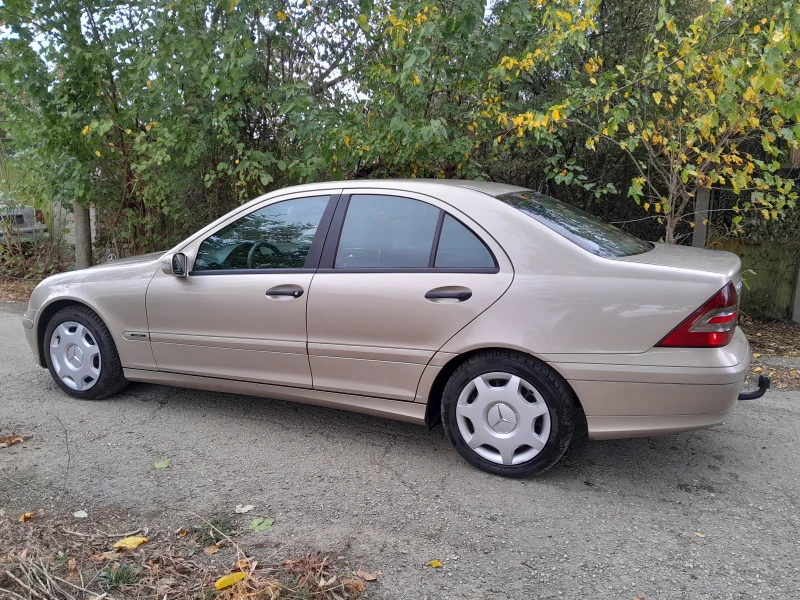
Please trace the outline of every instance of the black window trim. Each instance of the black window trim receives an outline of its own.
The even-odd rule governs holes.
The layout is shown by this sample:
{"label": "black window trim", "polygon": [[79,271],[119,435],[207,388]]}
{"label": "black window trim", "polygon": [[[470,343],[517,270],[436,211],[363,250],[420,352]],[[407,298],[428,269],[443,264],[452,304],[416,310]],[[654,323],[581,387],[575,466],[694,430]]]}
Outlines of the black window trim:
{"label": "black window trim", "polygon": [[[281,274],[315,273],[319,265],[320,261],[330,228],[331,221],[342,194],[334,192],[327,194],[329,198],[311,244],[303,268],[283,269],[279,268],[263,269],[227,269],[193,270],[188,273],[189,276],[246,275]],[[313,193],[288,198],[259,207],[238,217],[237,221],[263,208],[294,200],[327,195],[323,193],[315,195]],[[214,234],[219,229],[202,239],[198,245],[198,251],[203,242]]]}
{"label": "black window trim", "polygon": [[[373,268],[334,268],[335,260],[343,227],[351,197],[355,195],[370,195],[357,192],[347,192],[341,194],[329,227],[316,272],[321,273],[453,273],[496,274],[500,272],[499,264],[494,253],[488,244],[471,228],[465,224],[453,214],[423,200],[402,194],[385,193],[395,190],[381,190],[380,194],[375,193],[371,195],[385,195],[423,202],[440,210],[435,231],[428,267],[390,268],[377,267]],[[470,268],[438,268],[434,266],[444,220],[446,216],[450,216],[474,235],[486,247],[496,267]]]}

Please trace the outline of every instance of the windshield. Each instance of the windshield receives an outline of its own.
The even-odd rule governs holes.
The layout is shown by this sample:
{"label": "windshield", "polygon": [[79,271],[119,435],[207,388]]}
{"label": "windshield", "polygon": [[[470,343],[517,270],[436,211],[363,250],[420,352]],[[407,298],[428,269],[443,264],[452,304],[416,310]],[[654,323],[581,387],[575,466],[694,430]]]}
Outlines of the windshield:
{"label": "windshield", "polygon": [[625,232],[614,226],[566,203],[533,191],[523,191],[498,195],[498,199],[524,213],[588,251],[605,258],[615,258],[643,253],[652,249],[653,245]]}

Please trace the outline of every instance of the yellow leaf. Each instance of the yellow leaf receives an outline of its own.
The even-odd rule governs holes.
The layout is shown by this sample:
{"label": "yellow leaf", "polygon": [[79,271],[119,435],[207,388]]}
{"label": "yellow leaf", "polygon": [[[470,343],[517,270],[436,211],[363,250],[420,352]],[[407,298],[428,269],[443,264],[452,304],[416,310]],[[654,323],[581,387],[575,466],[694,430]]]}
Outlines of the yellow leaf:
{"label": "yellow leaf", "polygon": [[82,133],[84,136],[86,135],[91,131],[91,127],[88,125],[87,125],[82,129]]}
{"label": "yellow leaf", "polygon": [[778,43],[782,41],[786,36],[782,30],[776,30],[773,34],[770,40],[774,43]]}
{"label": "yellow leaf", "polygon": [[214,585],[216,590],[221,590],[231,586],[238,582],[247,577],[246,573],[240,572],[230,574],[226,575],[216,580]]}
{"label": "yellow leaf", "polygon": [[413,85],[415,86],[419,86],[421,81],[419,77],[415,72],[413,75]]}
{"label": "yellow leaf", "polygon": [[645,211],[649,211],[650,205],[650,203],[646,203],[642,206],[644,206]]}
{"label": "yellow leaf", "polygon": [[655,203],[655,211],[656,213],[660,213],[662,208],[661,203]]}
{"label": "yellow leaf", "polygon": [[289,18],[288,17],[286,13],[280,10],[276,13],[277,18],[281,21],[285,21]]}
{"label": "yellow leaf", "polygon": [[149,90],[151,87],[151,82],[152,81],[148,80],[146,82],[146,86]]}
{"label": "yellow leaf", "polygon": [[148,538],[144,537],[136,536],[131,536],[120,539],[113,546],[114,549],[130,550],[134,549],[148,541]]}
{"label": "yellow leaf", "polygon": [[698,537],[702,538],[706,537],[705,534],[699,533],[701,532],[697,532],[694,534]]}
{"label": "yellow leaf", "polygon": [[635,131],[635,126],[634,124],[629,122],[627,126],[629,133],[634,133]]}
{"label": "yellow leaf", "polygon": [[127,134],[131,134],[132,132],[132,130],[130,129],[126,129],[125,132]]}
{"label": "yellow leaf", "polygon": [[695,222],[691,221],[690,222],[690,227],[693,228],[695,227]]}
{"label": "yellow leaf", "polygon": [[753,28],[753,33],[757,34],[759,33],[761,29],[760,25],[755,25]]}
{"label": "yellow leaf", "polygon": [[662,97],[662,93],[658,92],[654,92],[652,95],[656,103],[656,104],[660,104]]}
{"label": "yellow leaf", "polygon": [[762,209],[761,211],[762,215],[765,220],[769,220],[770,218],[770,214],[768,210],[766,209]]}
{"label": "yellow leaf", "polygon": [[101,152],[99,151],[95,151],[95,155],[98,157],[102,156],[101,155]]}
{"label": "yellow leaf", "polygon": [[35,513],[31,512],[27,512],[25,513],[19,517],[18,521],[21,522],[25,522],[33,518]]}
{"label": "yellow leaf", "polygon": [[703,222],[704,225],[707,225],[709,221],[707,220],[709,219],[704,219]]}
{"label": "yellow leaf", "polygon": [[752,358],[757,358],[761,357],[761,353],[753,353],[752,356]]}
{"label": "yellow leaf", "polygon": [[429,562],[429,565],[434,568],[439,568],[443,567],[443,563],[438,560],[434,559]]}
{"label": "yellow leaf", "polygon": [[763,368],[762,367],[758,367],[753,370],[755,373],[759,373],[763,372]]}

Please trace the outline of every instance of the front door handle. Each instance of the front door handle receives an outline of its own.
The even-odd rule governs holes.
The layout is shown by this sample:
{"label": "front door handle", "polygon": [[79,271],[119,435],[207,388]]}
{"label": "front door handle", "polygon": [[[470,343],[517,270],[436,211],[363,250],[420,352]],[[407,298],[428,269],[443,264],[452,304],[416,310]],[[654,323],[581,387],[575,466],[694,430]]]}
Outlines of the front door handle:
{"label": "front door handle", "polygon": [[448,291],[432,290],[425,293],[425,298],[430,300],[449,299],[454,299],[460,302],[468,300],[473,295],[471,290],[460,289],[462,290]]}
{"label": "front door handle", "polygon": [[302,296],[304,292],[304,290],[298,286],[276,286],[266,291],[266,296],[270,297],[279,296],[289,296],[294,298],[298,298]]}

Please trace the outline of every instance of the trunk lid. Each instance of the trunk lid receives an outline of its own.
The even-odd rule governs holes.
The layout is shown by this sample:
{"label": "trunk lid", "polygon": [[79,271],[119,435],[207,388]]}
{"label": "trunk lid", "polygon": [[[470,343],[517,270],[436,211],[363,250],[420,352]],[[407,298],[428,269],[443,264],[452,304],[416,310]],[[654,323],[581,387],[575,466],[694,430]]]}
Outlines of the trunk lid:
{"label": "trunk lid", "polygon": [[729,277],[738,288],[741,279],[741,259],[736,255],[730,252],[675,245],[671,244],[656,243],[651,251],[636,255],[621,257],[615,260],[635,263],[656,265],[709,272]]}

